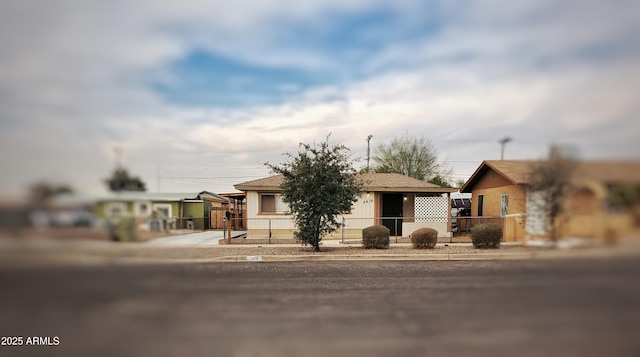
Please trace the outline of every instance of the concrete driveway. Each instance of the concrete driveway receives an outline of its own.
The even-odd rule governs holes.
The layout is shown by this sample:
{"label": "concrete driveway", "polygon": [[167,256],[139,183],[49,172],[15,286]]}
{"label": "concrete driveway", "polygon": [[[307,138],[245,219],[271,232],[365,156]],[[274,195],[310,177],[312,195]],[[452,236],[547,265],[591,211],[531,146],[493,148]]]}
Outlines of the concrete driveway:
{"label": "concrete driveway", "polygon": [[[178,235],[153,239],[142,244],[156,247],[160,246],[183,247],[201,247],[218,245],[221,240],[225,238],[224,231],[209,230],[201,232]],[[237,237],[246,233],[245,231],[232,231],[230,236]]]}

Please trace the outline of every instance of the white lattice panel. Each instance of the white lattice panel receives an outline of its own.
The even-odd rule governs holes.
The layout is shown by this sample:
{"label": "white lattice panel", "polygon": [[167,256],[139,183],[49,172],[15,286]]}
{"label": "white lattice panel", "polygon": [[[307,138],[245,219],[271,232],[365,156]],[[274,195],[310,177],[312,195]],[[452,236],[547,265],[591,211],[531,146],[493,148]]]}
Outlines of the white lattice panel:
{"label": "white lattice panel", "polygon": [[434,222],[447,223],[449,214],[448,209],[448,201],[447,197],[415,197],[415,218],[416,222]]}

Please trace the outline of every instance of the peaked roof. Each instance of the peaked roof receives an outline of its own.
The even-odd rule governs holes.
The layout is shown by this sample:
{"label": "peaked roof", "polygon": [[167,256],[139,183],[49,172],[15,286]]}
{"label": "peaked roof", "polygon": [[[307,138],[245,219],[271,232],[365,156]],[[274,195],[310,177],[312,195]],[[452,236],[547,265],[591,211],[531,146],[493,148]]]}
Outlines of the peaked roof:
{"label": "peaked roof", "polygon": [[[579,163],[575,173],[576,179],[583,179],[594,180],[606,184],[640,184],[640,161],[584,161]],[[532,164],[537,161],[531,160],[485,160],[476,170],[465,184],[461,187],[460,192],[465,193],[470,193],[473,187],[484,174],[490,170],[493,170],[513,184],[518,185],[528,185],[528,174]]]}
{"label": "peaked roof", "polygon": [[420,180],[404,175],[396,173],[363,173],[358,175],[360,176],[363,182],[363,190],[376,191],[396,191],[419,192],[456,192],[458,188],[443,187],[435,184]]}
{"label": "peaked roof", "polygon": [[[396,173],[362,173],[357,175],[363,182],[363,191],[401,192],[432,192],[436,193],[453,192],[457,192],[456,188],[441,187],[441,186]],[[248,191],[254,190],[275,191],[280,191],[280,185],[284,182],[284,178],[281,174],[233,185],[237,190]]]}
{"label": "peaked roof", "polygon": [[527,183],[527,178],[530,166],[533,161],[523,160],[484,160],[467,181],[460,189],[460,193],[470,193],[473,187],[482,176],[488,171],[493,170],[510,182],[515,185],[522,185]]}

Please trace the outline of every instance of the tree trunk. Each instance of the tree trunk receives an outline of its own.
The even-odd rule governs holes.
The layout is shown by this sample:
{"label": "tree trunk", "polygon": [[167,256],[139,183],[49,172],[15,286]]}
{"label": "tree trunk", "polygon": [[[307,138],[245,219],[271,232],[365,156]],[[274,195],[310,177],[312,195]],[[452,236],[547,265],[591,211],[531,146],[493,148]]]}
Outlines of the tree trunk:
{"label": "tree trunk", "polygon": [[313,241],[313,246],[315,250],[315,252],[320,252],[320,245],[319,247],[320,239],[320,228],[321,224],[322,216],[318,216],[318,217],[313,235],[314,233]]}
{"label": "tree trunk", "polygon": [[550,235],[551,241],[555,244],[557,240],[556,233],[556,223],[555,225],[556,218],[553,214],[550,218],[550,222],[551,226]]}

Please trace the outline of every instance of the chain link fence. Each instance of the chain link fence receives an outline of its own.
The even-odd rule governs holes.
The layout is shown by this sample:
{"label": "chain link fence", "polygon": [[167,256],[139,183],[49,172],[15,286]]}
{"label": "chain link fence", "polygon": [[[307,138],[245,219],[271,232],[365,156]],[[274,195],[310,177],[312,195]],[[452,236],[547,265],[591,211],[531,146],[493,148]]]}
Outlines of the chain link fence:
{"label": "chain link fence", "polygon": [[[377,224],[386,226],[390,231],[390,236],[395,238],[397,243],[399,238],[407,237],[415,230],[425,227],[436,229],[441,237],[455,237],[467,235],[475,225],[486,223],[494,223],[500,225],[504,230],[504,218],[489,216],[473,216],[464,217],[454,216],[448,217],[370,217],[366,218],[338,217],[340,226],[337,230],[326,235],[326,239],[339,239],[343,241],[347,239],[361,239],[362,229]],[[248,238],[266,239],[269,244],[276,239],[292,239],[297,229],[291,216],[279,218],[245,218]],[[228,220],[233,223],[234,218]]]}

